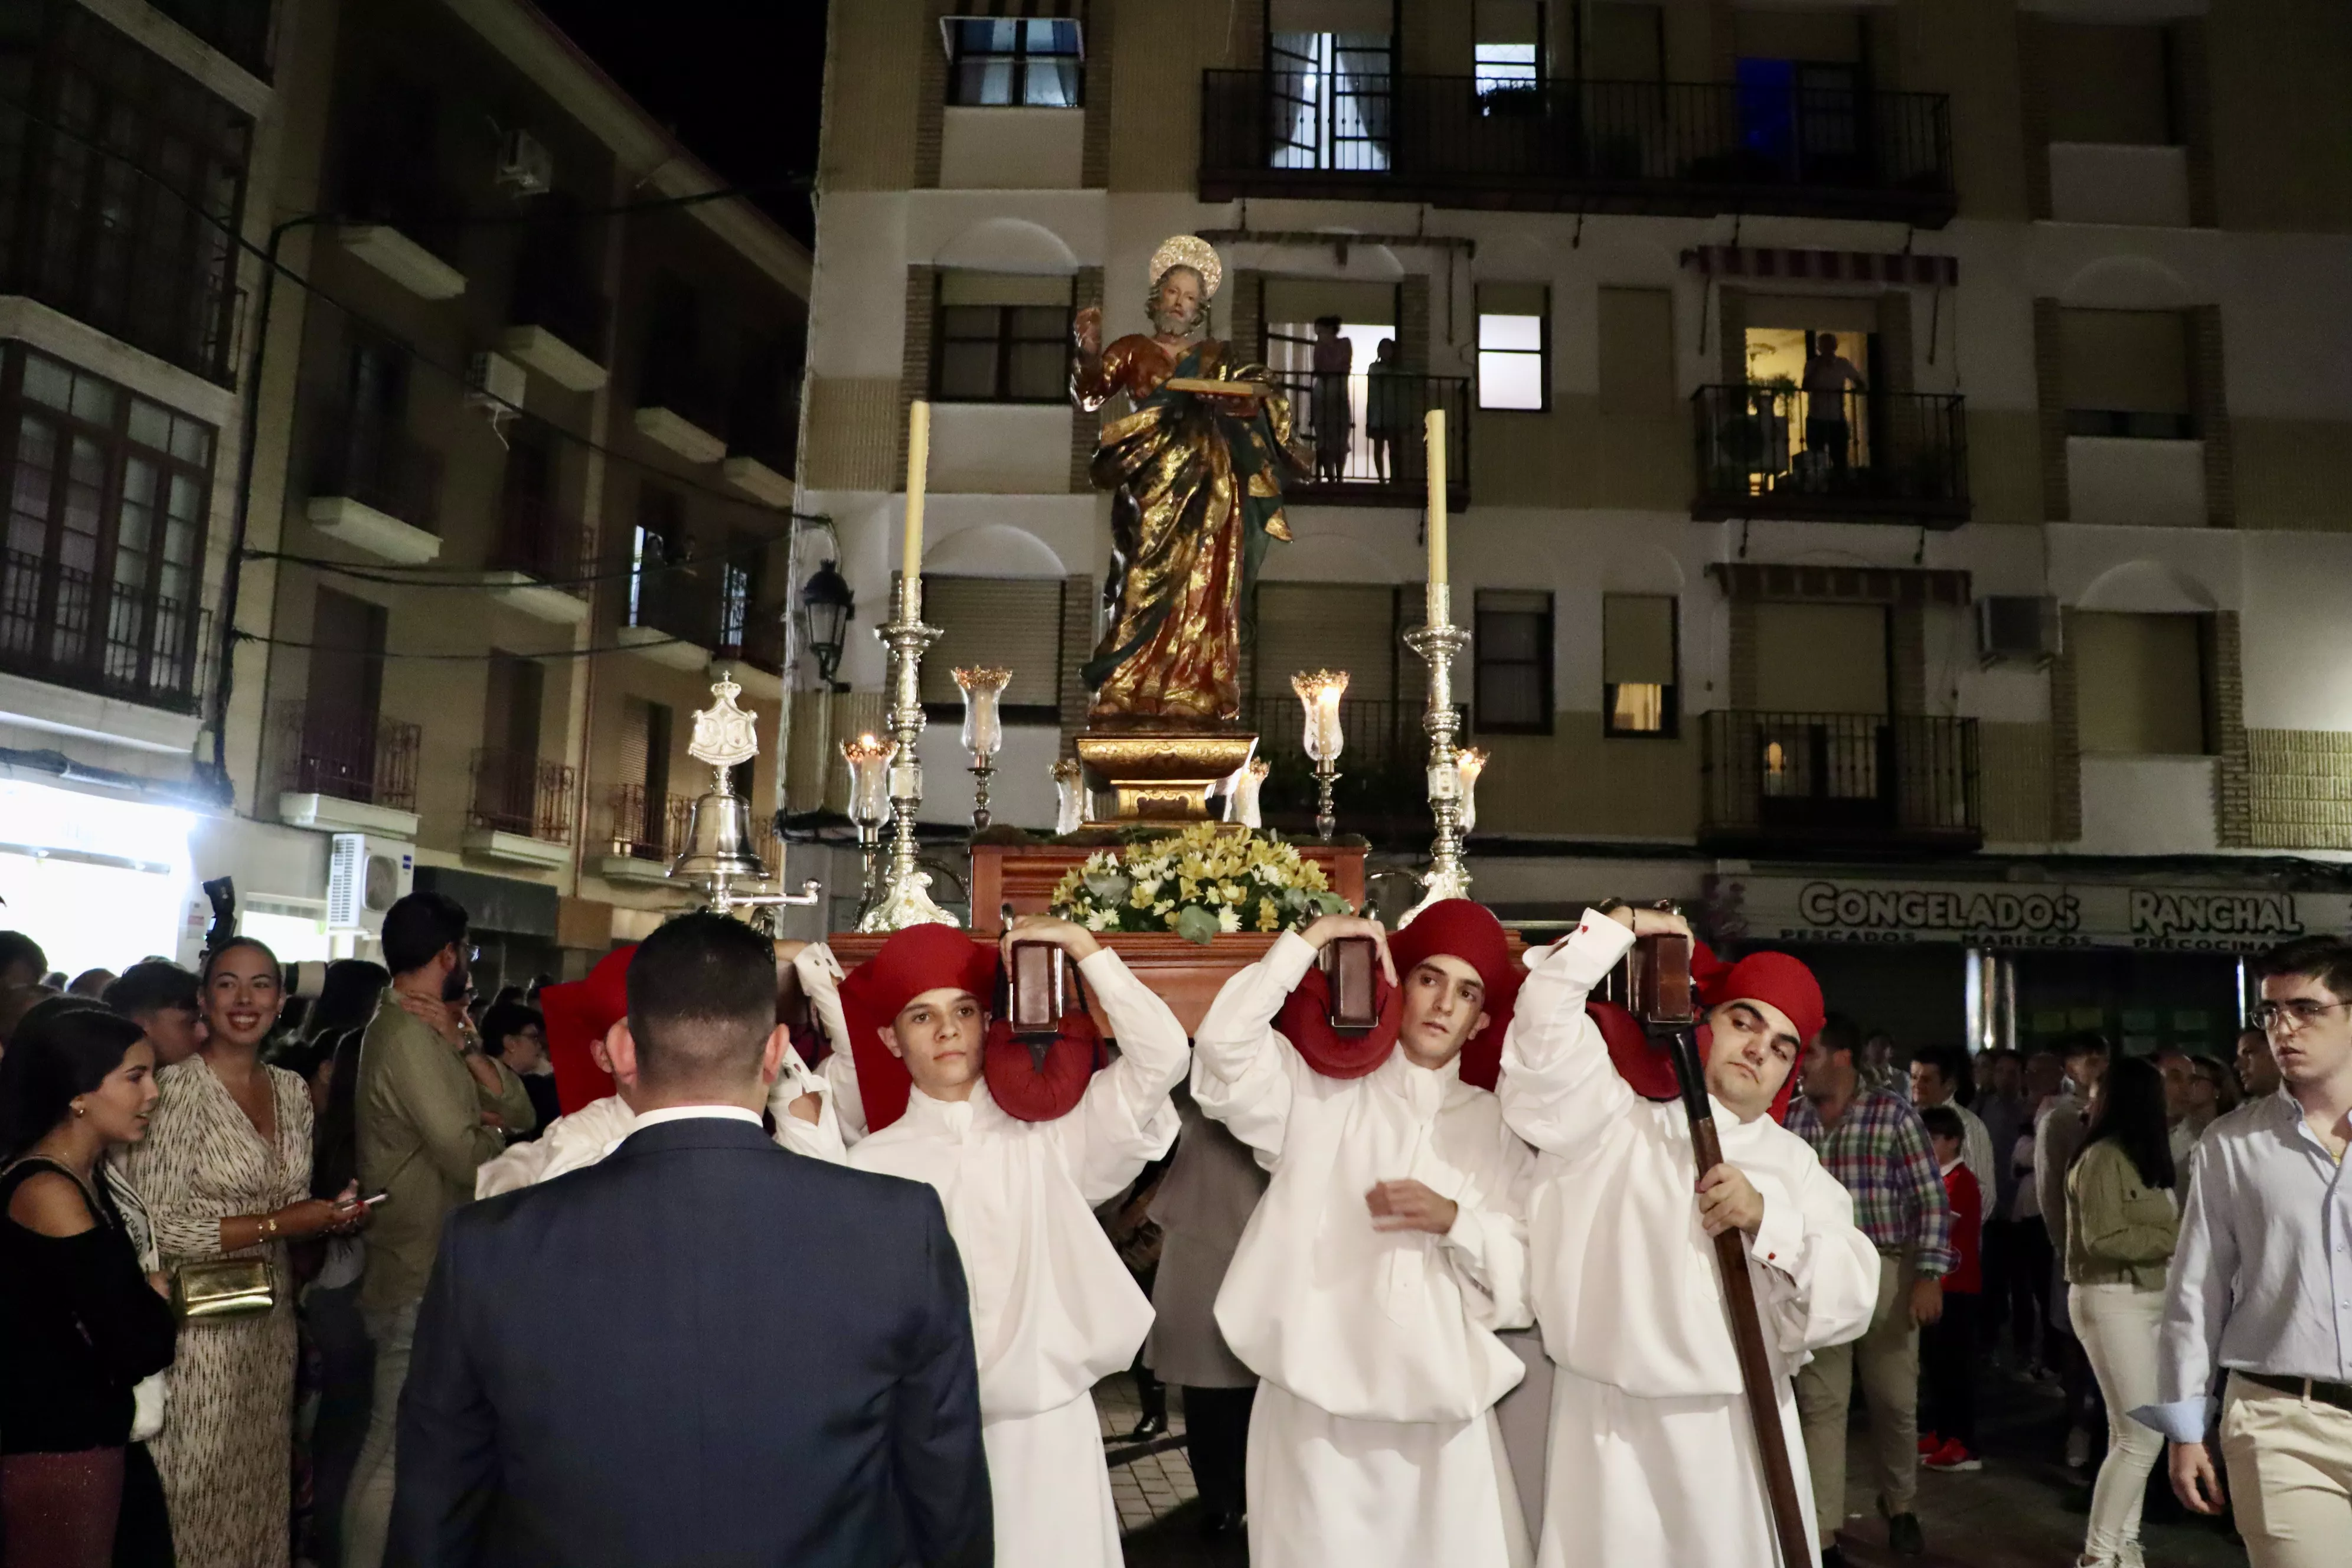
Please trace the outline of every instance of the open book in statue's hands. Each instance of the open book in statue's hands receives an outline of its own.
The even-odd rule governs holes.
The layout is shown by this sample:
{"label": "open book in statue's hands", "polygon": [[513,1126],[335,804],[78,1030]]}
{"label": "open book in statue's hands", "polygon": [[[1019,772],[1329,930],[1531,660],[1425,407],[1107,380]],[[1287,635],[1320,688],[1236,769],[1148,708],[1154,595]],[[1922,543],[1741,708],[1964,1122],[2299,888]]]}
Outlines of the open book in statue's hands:
{"label": "open book in statue's hands", "polygon": [[1233,381],[1197,377],[1171,377],[1162,384],[1162,389],[1207,395],[1247,399],[1261,398],[1271,395],[1272,388],[1262,383],[1248,381]]}

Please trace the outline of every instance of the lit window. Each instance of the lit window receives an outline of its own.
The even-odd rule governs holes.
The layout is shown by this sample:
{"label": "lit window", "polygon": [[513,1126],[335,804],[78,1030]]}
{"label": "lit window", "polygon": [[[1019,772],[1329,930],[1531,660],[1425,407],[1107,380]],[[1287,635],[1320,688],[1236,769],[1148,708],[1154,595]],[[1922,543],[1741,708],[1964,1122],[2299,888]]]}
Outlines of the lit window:
{"label": "lit window", "polygon": [[1676,734],[1678,713],[1678,665],[1675,599],[1671,595],[1606,594],[1602,601],[1602,660],[1604,734],[1618,738],[1672,738]]}
{"label": "lit window", "polygon": [[1652,734],[1664,731],[1666,687],[1654,683],[1620,683],[1613,687],[1611,730],[1619,734]]}
{"label": "lit window", "polygon": [[1478,399],[1481,409],[1540,410],[1546,406],[1545,320],[1540,314],[1481,313],[1478,319]]}
{"label": "lit window", "polygon": [[1079,24],[1070,19],[950,18],[942,20],[950,62],[948,102],[960,106],[1076,108],[1080,106],[1083,53]]}
{"label": "lit window", "polygon": [[1533,88],[1538,81],[1534,43],[1478,43],[1475,48],[1475,72],[1476,90],[1481,99],[1499,89]]}

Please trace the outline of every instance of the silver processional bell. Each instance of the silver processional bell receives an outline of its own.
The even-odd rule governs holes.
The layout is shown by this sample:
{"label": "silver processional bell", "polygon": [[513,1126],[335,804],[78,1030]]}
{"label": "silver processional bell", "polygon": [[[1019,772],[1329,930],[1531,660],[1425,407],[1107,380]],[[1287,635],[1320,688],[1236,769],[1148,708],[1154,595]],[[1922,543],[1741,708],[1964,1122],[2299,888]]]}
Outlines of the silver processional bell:
{"label": "silver processional bell", "polygon": [[723,889],[735,882],[763,882],[770,873],[754,847],[749,800],[732,791],[731,769],[757,752],[752,719],[735,706],[734,699],[740,688],[724,678],[713,685],[714,707],[695,715],[695,732],[688,754],[712,768],[712,786],[693,802],[682,850],[670,867],[669,877],[709,889]]}

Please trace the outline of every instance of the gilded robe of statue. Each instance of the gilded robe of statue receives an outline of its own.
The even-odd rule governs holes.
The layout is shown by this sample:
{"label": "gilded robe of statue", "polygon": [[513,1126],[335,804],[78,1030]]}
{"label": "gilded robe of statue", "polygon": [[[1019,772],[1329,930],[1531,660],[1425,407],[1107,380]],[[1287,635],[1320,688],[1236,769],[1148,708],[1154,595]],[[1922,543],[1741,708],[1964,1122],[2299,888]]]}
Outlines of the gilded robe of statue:
{"label": "gilded robe of statue", "polygon": [[1113,491],[1113,556],[1104,595],[1111,624],[1083,674],[1093,695],[1089,716],[1230,721],[1241,715],[1240,645],[1242,606],[1269,540],[1290,539],[1281,509],[1284,475],[1307,472],[1305,461],[1293,448],[1289,401],[1277,394],[1247,399],[1168,390],[1171,377],[1269,384],[1264,366],[1229,363],[1229,345],[1211,339],[1193,343],[1174,357],[1150,336],[1136,334],[1110,342],[1097,362],[1081,361],[1072,381],[1075,397],[1090,413],[1121,392],[1131,399],[1132,412],[1105,426],[1090,470],[1096,486]]}

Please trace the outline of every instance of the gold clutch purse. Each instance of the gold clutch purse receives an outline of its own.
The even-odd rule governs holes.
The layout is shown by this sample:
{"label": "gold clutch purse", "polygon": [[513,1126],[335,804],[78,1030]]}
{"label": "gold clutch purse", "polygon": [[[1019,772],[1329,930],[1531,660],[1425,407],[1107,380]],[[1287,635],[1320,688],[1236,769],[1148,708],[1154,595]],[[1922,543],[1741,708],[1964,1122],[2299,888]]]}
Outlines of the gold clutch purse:
{"label": "gold clutch purse", "polygon": [[171,1302],[183,1322],[230,1320],[268,1313],[278,1302],[274,1270],[266,1259],[219,1259],[181,1263],[173,1272]]}

